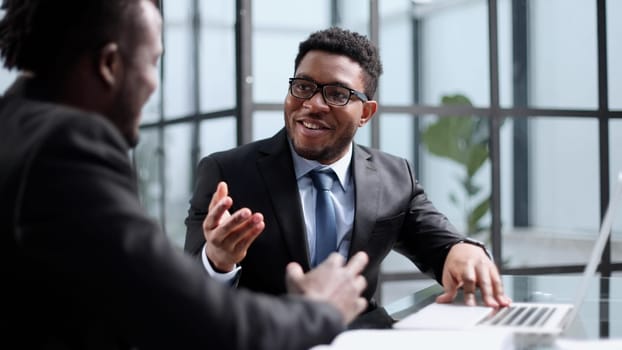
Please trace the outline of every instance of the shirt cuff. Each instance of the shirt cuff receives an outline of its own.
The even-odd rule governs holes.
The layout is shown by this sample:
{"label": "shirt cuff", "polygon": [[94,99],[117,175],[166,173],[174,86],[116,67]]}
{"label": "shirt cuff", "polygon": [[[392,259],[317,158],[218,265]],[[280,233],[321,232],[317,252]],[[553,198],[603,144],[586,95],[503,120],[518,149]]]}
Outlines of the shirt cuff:
{"label": "shirt cuff", "polygon": [[236,266],[232,271],[224,273],[219,273],[214,269],[209,261],[205,252],[205,244],[202,249],[201,258],[204,267],[210,276],[214,279],[220,282],[227,284],[231,286],[235,283],[237,276],[242,267],[236,265]]}

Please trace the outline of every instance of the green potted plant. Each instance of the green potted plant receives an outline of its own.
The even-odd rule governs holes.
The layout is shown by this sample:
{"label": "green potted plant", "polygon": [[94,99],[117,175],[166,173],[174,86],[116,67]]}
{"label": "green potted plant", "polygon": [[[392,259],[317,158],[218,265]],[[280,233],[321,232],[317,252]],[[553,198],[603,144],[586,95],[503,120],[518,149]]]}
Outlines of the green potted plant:
{"label": "green potted plant", "polygon": [[[466,230],[468,235],[478,235],[486,232],[489,228],[481,222],[483,218],[490,210],[490,193],[482,197],[484,189],[475,183],[475,177],[485,164],[489,156],[488,142],[489,138],[489,132],[488,119],[480,116],[464,115],[447,115],[441,116],[422,132],[422,142],[433,155],[451,160],[459,165],[463,170],[457,179],[461,185],[462,193],[458,194],[454,192],[450,192],[450,201],[455,205],[463,210],[466,218]],[[473,106],[466,96],[459,94],[447,95],[442,97],[442,104],[447,106],[464,105]]]}

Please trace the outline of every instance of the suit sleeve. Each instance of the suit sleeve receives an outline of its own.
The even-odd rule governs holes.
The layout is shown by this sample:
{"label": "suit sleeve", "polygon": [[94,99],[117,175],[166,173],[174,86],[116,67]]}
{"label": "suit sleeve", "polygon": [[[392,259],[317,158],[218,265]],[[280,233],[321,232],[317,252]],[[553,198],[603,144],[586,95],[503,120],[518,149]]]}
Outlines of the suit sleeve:
{"label": "suit sleeve", "polygon": [[442,273],[445,260],[451,246],[459,242],[464,238],[450,222],[447,217],[438,210],[429,199],[420,183],[416,179],[413,171],[408,162],[404,160],[410,176],[411,190],[412,195],[402,231],[394,249],[414,262],[420,270],[433,276],[438,282],[442,284]]}
{"label": "suit sleeve", "polygon": [[94,319],[124,335],[130,344],[145,348],[212,349],[306,349],[316,344],[329,342],[342,328],[340,314],[329,305],[307,301],[293,296],[278,299],[224,287],[209,278],[198,264],[173,245],[153,221],[144,214],[137,197],[133,174],[123,142],[109,124],[89,122],[84,118],[84,123],[61,126],[32,160],[21,196],[22,208],[18,215],[18,241],[28,258],[35,262],[38,268],[36,275],[39,285],[55,292],[40,297],[47,303],[67,302],[64,312],[85,320]]}

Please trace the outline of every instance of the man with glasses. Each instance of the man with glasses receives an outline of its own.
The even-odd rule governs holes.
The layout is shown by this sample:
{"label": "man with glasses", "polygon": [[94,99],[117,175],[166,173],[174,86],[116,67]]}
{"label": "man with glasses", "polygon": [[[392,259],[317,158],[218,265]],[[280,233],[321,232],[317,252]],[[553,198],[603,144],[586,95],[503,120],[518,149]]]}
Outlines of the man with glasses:
{"label": "man with glasses", "polygon": [[[505,306],[511,301],[504,293],[497,269],[482,245],[458,233],[443,214],[437,211],[424,192],[407,160],[356,144],[353,139],[357,130],[369,122],[377,110],[378,103],[373,98],[382,68],[376,47],[364,36],[338,27],[315,32],[301,43],[284,105],[285,128],[272,137],[205,157],[199,164],[195,192],[190,202],[185,249],[198,257],[210,274],[230,284],[272,294],[283,294],[286,289],[282,276],[288,262],[296,261],[306,270],[321,262],[329,252],[336,251],[347,258],[360,251],[365,251],[371,259],[364,273],[369,283],[364,295],[370,300],[369,310],[376,308],[372,298],[376,289],[381,262],[392,249],[406,256],[421,270],[431,275],[444,286],[445,292],[437,301],[448,302],[454,299],[459,288],[464,290],[466,304],[475,304],[474,292],[479,287],[485,304],[492,306]],[[208,223],[203,220],[209,203],[209,212],[219,219]]]}

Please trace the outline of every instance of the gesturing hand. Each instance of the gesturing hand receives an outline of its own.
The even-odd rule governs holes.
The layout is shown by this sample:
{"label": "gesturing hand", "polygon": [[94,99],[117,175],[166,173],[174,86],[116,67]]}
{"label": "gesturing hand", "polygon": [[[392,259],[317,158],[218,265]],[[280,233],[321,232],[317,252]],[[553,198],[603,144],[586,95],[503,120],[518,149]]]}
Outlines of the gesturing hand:
{"label": "gesturing hand", "polygon": [[230,214],[229,210],[233,203],[232,198],[228,196],[228,188],[226,182],[220,182],[210,202],[208,212],[202,224],[204,237],[206,241],[205,252],[213,267],[218,270],[225,272],[231,271],[245,256],[250,245],[264,229],[265,225],[261,213],[253,213],[247,208],[238,209],[235,213]]}
{"label": "gesturing hand", "polygon": [[353,256],[348,263],[344,265],[344,258],[337,253],[333,253],[322,263],[312,270],[304,274],[300,265],[293,262],[287,266],[286,275],[288,293],[301,294],[313,300],[326,302],[334,306],[341,312],[345,324],[349,323],[367,307],[367,301],[360,295],[368,284],[361,273],[368,262],[368,257],[366,253],[360,252]]}
{"label": "gesturing hand", "polygon": [[436,301],[442,303],[448,303],[453,301],[459,288],[463,288],[465,305],[476,305],[475,291],[478,287],[481,293],[482,299],[485,305],[493,307],[500,307],[510,305],[511,299],[504,294],[503,286],[501,280],[497,267],[490,259],[482,248],[468,243],[459,243],[451,247],[446,259],[443,269],[442,281],[444,292],[442,295],[438,296]]}

